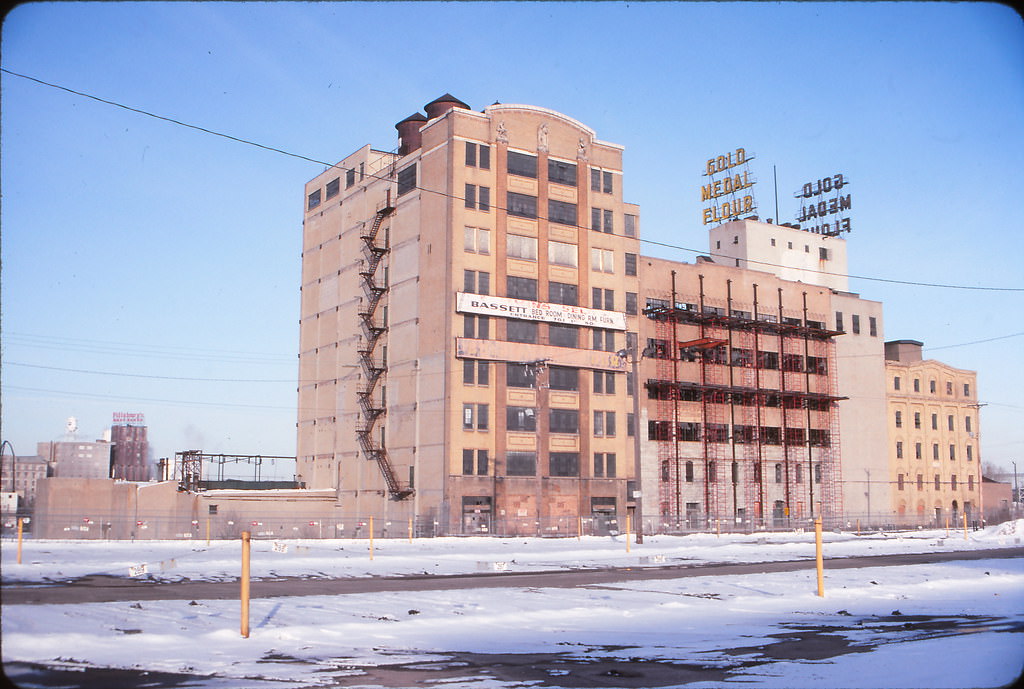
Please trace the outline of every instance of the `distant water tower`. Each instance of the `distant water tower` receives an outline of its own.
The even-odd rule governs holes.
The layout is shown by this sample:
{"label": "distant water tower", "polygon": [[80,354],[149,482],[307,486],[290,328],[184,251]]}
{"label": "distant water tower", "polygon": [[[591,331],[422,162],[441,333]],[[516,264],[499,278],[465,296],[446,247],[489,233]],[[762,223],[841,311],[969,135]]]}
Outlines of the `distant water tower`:
{"label": "distant water tower", "polygon": [[65,435],[67,439],[72,440],[76,438],[79,427],[77,417],[71,416],[66,420],[65,429]]}

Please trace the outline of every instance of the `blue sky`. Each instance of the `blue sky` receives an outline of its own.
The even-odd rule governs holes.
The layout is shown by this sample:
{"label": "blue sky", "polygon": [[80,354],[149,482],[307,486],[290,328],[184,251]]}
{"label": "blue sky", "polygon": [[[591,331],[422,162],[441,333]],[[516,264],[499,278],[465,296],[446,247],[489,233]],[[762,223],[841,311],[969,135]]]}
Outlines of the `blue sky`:
{"label": "blue sky", "polygon": [[[982,3],[74,3],[21,4],[4,18],[2,68],[139,109],[322,161],[334,163],[366,143],[387,150],[398,144],[393,124],[447,91],[479,110],[493,102],[534,104],[563,112],[596,129],[599,138],[625,145],[625,197],[641,206],[642,238],[706,252],[699,191],[704,160],[742,145],[757,156],[751,165],[762,217],[773,216],[772,165],[777,169],[781,220],[793,220],[799,207],[792,194],[805,182],[842,171],[851,181],[853,231],[847,237],[850,273],[857,276],[1019,291],[936,288],[854,278],[850,289],[885,304],[885,338],[922,340],[930,357],[979,372],[984,462],[1024,464],[1024,328],[1018,318],[1024,310],[1024,241],[1017,221],[1024,139],[1024,23],[1008,6]],[[78,416],[83,437],[99,437],[114,411],[145,412],[157,457],[192,448],[231,453],[294,454],[302,189],[324,166],[172,124],[2,73],[2,254],[3,434],[20,454],[33,454],[36,442],[61,437],[66,417]],[[695,253],[646,244],[645,254],[692,261]]]}

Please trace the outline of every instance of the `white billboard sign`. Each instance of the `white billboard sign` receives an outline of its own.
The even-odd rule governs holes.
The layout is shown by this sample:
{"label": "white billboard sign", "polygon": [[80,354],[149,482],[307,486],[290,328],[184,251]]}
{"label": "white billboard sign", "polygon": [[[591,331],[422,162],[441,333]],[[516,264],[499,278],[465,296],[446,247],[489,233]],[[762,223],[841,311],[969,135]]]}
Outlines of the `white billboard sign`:
{"label": "white billboard sign", "polygon": [[497,316],[519,319],[595,328],[619,330],[627,330],[625,314],[617,312],[574,306],[459,292],[457,296],[457,312]]}

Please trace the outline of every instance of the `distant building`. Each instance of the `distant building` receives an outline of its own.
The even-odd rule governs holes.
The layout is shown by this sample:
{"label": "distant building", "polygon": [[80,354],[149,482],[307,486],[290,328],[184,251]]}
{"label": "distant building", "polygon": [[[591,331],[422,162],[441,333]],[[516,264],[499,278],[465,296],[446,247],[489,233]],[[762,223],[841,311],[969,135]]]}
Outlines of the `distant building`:
{"label": "distant building", "polygon": [[893,507],[899,520],[942,525],[948,517],[954,524],[965,513],[970,521],[978,518],[982,496],[981,482],[980,435],[976,383],[976,372],[954,368],[939,361],[922,359],[923,343],[911,339],[885,342],[887,383],[886,396],[889,410],[890,448],[890,480],[893,486]]}
{"label": "distant building", "polygon": [[64,478],[109,478],[111,474],[111,443],[101,440],[92,442],[76,440],[42,442],[37,444],[37,454],[45,459],[53,468],[53,476]]}
{"label": "distant building", "polygon": [[32,507],[35,502],[37,484],[38,480],[47,476],[48,464],[44,457],[36,456],[15,457],[6,453],[2,458],[2,484],[0,490],[6,491],[17,494],[23,507]]}
{"label": "distant building", "polygon": [[1013,490],[1011,484],[982,476],[982,502],[986,523],[999,523],[1016,517],[1017,513],[1012,498]]}
{"label": "distant building", "polygon": [[152,467],[148,459],[149,449],[146,426],[134,423],[115,423],[110,429],[112,478],[133,481],[149,481],[152,477]]}

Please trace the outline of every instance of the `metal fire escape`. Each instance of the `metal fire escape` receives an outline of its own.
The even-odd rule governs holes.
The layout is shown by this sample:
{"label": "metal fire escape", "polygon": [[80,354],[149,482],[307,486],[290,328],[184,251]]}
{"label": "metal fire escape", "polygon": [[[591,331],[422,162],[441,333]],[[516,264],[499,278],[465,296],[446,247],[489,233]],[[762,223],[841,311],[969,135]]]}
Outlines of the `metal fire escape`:
{"label": "metal fire escape", "polygon": [[365,340],[358,352],[365,380],[357,392],[361,413],[356,432],[360,446],[366,458],[376,462],[385,481],[391,500],[403,500],[413,493],[411,488],[401,485],[396,477],[385,447],[383,435],[375,439],[375,431],[382,427],[377,424],[386,412],[386,403],[383,397],[383,383],[386,378],[386,361],[377,348],[387,330],[387,323],[377,312],[388,287],[385,280],[380,280],[377,274],[383,259],[389,250],[388,243],[378,244],[377,237],[384,221],[395,210],[389,189],[385,201],[376,211],[371,226],[360,235],[363,245],[365,265],[359,272],[363,282],[365,301],[358,313]]}

